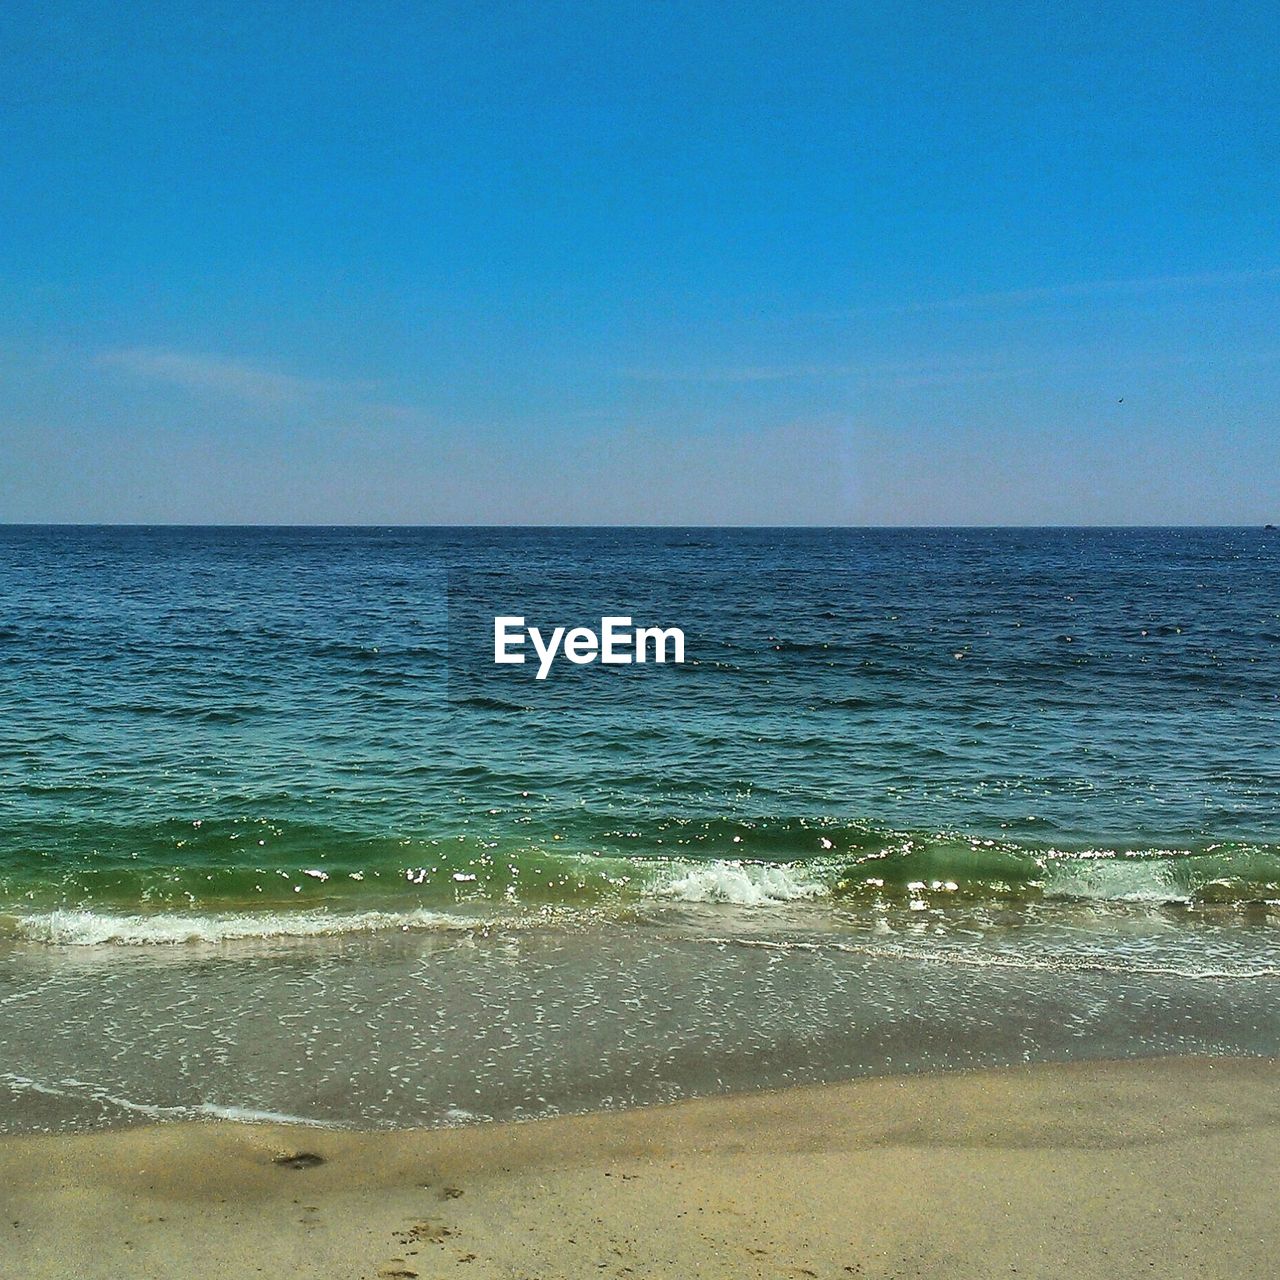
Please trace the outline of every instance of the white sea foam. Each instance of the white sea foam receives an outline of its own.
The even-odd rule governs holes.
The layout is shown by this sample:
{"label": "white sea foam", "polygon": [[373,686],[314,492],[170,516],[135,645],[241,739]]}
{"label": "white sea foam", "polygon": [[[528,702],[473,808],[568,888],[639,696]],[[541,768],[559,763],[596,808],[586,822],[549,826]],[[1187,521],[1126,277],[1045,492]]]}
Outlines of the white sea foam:
{"label": "white sea foam", "polygon": [[338,1127],[331,1122],[293,1114],[241,1106],[210,1103],[203,1103],[191,1109],[195,1114],[249,1124],[278,1124],[316,1128],[331,1128]]}
{"label": "white sea foam", "polygon": [[287,1113],[244,1106],[207,1103],[188,1105],[169,1105],[141,1102],[124,1097],[102,1085],[72,1077],[63,1078],[54,1083],[46,1083],[12,1072],[0,1072],[0,1081],[16,1091],[63,1098],[86,1098],[117,1109],[155,1119],[167,1119],[208,1117],[250,1124],[281,1124],[319,1128],[334,1128],[333,1122]]}
{"label": "white sea foam", "polygon": [[843,953],[871,958],[969,968],[1055,972],[1112,973],[1127,975],[1154,975],[1193,979],[1251,979],[1280,977],[1280,969],[1273,965],[1243,963],[1207,966],[1195,959],[1161,961],[1101,952],[1073,952],[1025,954],[983,952],[956,947],[944,949],[912,944],[862,944],[831,940],[773,939],[713,936],[698,940],[708,944],[788,953]]}
{"label": "white sea foam", "polygon": [[461,920],[436,912],[419,909],[403,912],[370,911],[354,913],[312,911],[228,914],[118,914],[79,910],[63,910],[17,917],[18,934],[32,940],[66,946],[179,944],[184,943],[218,943],[237,940],[322,936],[380,931],[458,927]]}
{"label": "white sea foam", "polygon": [[704,864],[682,864],[671,868],[648,889],[651,895],[692,903],[722,903],[755,907],[821,897],[829,893],[826,885],[802,874],[793,866],[776,866],[728,861],[717,861]]}

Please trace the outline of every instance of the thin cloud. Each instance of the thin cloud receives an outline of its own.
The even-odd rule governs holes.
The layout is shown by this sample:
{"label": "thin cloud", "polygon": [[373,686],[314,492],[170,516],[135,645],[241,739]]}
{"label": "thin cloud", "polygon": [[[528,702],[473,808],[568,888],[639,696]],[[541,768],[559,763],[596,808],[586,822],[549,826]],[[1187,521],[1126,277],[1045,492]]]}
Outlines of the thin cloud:
{"label": "thin cloud", "polygon": [[[1153,294],[1252,286],[1280,281],[1280,267],[1257,270],[1096,280],[974,294],[867,309],[872,311],[905,313],[1027,306],[1058,303],[1097,297]],[[832,316],[839,319],[862,312],[860,308]]]}
{"label": "thin cloud", "polygon": [[1143,369],[1195,367],[1205,365],[1253,365],[1274,363],[1280,356],[1278,351],[1145,353],[1136,351],[1127,356],[1093,349],[1062,349],[1035,353],[993,353],[971,359],[865,364],[798,364],[791,366],[719,366],[706,368],[625,370],[623,376],[639,382],[699,385],[748,385],[753,383],[809,380],[839,382],[863,391],[905,390],[936,386],[952,386],[1078,373],[1123,373]]}
{"label": "thin cloud", "polygon": [[371,398],[377,384],[361,382],[305,378],[250,362],[223,356],[175,351],[170,349],[141,347],[109,350],[99,353],[93,362],[97,368],[118,372],[138,381],[164,384],[197,394],[238,401],[264,410],[304,406],[334,408],[405,425],[421,424],[428,416],[418,407]]}
{"label": "thin cloud", "polygon": [[623,370],[623,376],[631,380],[645,382],[748,383],[792,380],[809,378],[820,379],[851,376],[859,371],[852,367],[814,364],[787,366],[766,366],[714,367],[698,369],[678,369],[644,368]]}
{"label": "thin cloud", "polygon": [[738,385],[785,381],[842,381],[864,386],[902,386],[958,383],[989,380],[1018,375],[1031,371],[1030,367],[1014,366],[1002,359],[987,358],[980,361],[906,362],[873,365],[861,364],[822,364],[816,363],[769,366],[727,366],[681,369],[636,369],[623,371],[626,378],[641,382]]}
{"label": "thin cloud", "polygon": [[265,406],[278,406],[295,404],[311,399],[325,391],[329,384],[301,378],[247,362],[219,356],[187,353],[159,348],[129,348],[101,352],[95,362],[98,367],[122,372],[139,380],[164,383],[191,391],[238,399]]}

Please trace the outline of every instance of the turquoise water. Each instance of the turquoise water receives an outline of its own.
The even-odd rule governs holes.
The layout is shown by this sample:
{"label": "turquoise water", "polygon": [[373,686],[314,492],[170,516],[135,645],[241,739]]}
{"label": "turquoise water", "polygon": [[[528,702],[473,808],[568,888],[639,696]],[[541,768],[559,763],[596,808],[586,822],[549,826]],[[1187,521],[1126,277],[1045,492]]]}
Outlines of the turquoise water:
{"label": "turquoise water", "polygon": [[[41,1132],[170,1118],[291,1116],[316,1124],[398,1126],[523,1117],[882,1072],[1165,1053],[1280,1054],[1280,967],[1279,538],[1264,530],[833,531],[45,529],[0,529],[0,1131]],[[513,612],[538,625],[593,625],[615,613],[686,631],[684,665],[558,667],[548,680],[492,663],[492,616]]]}
{"label": "turquoise water", "polygon": [[[369,912],[622,911],[652,900],[898,905],[952,900],[1264,903],[1279,898],[1280,536],[1261,530],[535,530],[6,528],[0,537],[0,927],[36,938],[100,940],[123,915],[186,920],[275,912],[274,929],[359,926]],[[492,614],[513,610],[536,622],[596,625],[609,612],[685,629],[685,666],[559,669],[541,685],[529,669],[492,666]]]}

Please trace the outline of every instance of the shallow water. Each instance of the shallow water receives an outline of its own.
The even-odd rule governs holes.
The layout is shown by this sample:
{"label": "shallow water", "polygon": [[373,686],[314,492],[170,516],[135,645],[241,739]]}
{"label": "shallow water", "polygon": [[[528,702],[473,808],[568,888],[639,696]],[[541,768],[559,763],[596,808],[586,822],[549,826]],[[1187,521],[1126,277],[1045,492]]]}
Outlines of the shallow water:
{"label": "shallow water", "polygon": [[443,1125],[653,1103],[693,1095],[848,1078],[855,1075],[1039,1061],[1185,1053],[1280,1054],[1280,950],[1267,923],[1188,921],[1138,908],[1081,909],[1043,919],[1035,912],[889,912],[873,921],[806,908],[769,913],[718,906],[666,910],[645,921],[492,927],[451,925],[403,931],[161,947],[52,947],[10,942],[0,959],[0,1111],[7,1129],[26,1132],[223,1115],[363,1127]]}

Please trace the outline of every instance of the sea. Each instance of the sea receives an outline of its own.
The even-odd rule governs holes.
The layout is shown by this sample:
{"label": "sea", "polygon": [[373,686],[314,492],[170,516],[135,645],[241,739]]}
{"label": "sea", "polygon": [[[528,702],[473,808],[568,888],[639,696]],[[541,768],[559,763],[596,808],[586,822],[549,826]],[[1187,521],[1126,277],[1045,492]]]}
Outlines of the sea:
{"label": "sea", "polygon": [[[1280,1053],[1280,532],[1258,528],[1077,529],[323,528],[0,526],[0,1132],[45,1132],[214,1116],[371,1128],[436,1126],[665,1102],[686,1096],[892,1073],[1089,1058]],[[495,665],[493,618],[598,630],[609,615],[684,632],[684,662],[626,664]]]}

